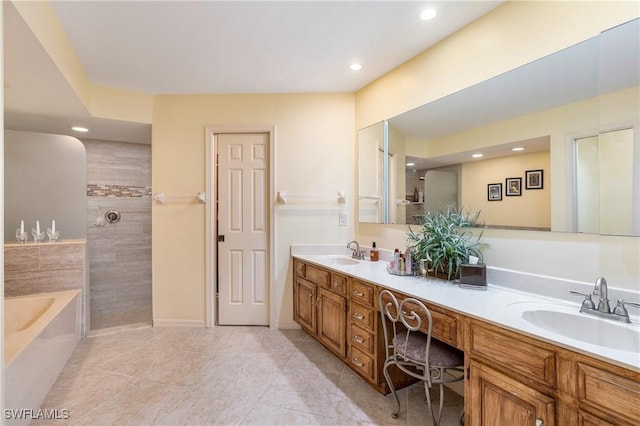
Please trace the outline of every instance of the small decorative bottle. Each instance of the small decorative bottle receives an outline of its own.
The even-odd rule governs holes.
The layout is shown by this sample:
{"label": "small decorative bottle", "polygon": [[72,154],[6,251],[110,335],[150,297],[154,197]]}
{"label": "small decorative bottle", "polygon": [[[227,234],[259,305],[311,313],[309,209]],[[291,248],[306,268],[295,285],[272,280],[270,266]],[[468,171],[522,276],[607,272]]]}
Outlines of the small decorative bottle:
{"label": "small decorative bottle", "polygon": [[378,261],[379,259],[379,253],[376,247],[376,243],[374,242],[372,242],[372,248],[370,252],[370,261]]}

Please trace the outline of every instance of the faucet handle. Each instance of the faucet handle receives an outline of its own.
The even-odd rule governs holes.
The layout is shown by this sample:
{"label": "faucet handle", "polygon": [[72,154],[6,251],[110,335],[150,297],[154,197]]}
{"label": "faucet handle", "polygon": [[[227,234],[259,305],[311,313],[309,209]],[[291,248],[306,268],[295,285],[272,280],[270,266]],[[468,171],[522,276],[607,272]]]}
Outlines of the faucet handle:
{"label": "faucet handle", "polygon": [[584,296],[585,298],[583,302],[582,301],[582,305],[581,309],[591,309],[595,311],[596,307],[592,299],[592,294],[588,293],[584,293],[573,290],[571,290],[570,293],[575,295]]}
{"label": "faucet handle", "polygon": [[617,299],[617,304],[613,311],[614,314],[628,317],[628,312],[625,306],[626,305],[628,305],[636,307],[640,307],[640,303],[631,302],[627,302],[621,299]]}

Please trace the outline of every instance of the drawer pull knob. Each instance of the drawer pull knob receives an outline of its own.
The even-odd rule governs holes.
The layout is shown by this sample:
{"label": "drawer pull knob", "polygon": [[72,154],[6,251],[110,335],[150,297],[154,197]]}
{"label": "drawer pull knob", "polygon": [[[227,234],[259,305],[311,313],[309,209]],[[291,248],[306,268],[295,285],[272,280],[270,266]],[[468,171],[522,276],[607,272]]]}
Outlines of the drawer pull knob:
{"label": "drawer pull knob", "polygon": [[362,363],[359,359],[354,357],[353,359],[352,357],[352,363],[358,367],[364,367],[364,363]]}
{"label": "drawer pull knob", "polygon": [[353,315],[353,319],[354,318],[357,320],[362,321],[364,318],[365,317],[361,314],[357,312],[356,311]]}
{"label": "drawer pull knob", "polygon": [[357,290],[354,290],[353,294],[358,297],[363,297],[364,295],[365,294]]}
{"label": "drawer pull knob", "polygon": [[535,426],[542,426],[544,422],[543,421],[542,419],[537,418],[535,424]]}
{"label": "drawer pull knob", "polygon": [[364,343],[364,341],[360,336],[356,335],[355,334],[352,338],[352,340],[356,342],[356,343],[360,343],[360,344]]}

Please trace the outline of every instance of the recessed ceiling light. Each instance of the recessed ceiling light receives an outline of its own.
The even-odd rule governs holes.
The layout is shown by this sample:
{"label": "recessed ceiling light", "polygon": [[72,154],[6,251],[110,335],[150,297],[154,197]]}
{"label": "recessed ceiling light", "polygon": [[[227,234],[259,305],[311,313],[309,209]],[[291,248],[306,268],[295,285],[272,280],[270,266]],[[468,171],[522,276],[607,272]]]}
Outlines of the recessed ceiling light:
{"label": "recessed ceiling light", "polygon": [[408,162],[407,164],[406,162],[406,166],[410,166],[408,167],[413,166],[416,164],[412,162]]}
{"label": "recessed ceiling light", "polygon": [[428,8],[430,9],[425,9],[420,15],[420,19],[423,20],[430,20],[434,18],[437,14],[437,11],[434,9]]}
{"label": "recessed ceiling light", "polygon": [[515,147],[511,149],[513,150],[511,151],[522,151],[526,149],[523,147]]}
{"label": "recessed ceiling light", "polygon": [[77,132],[80,132],[85,133],[89,131],[89,129],[84,127],[78,126],[73,126],[71,129]]}
{"label": "recessed ceiling light", "polygon": [[481,153],[476,153],[471,156],[474,158],[479,158],[483,157],[483,154]]}
{"label": "recessed ceiling light", "polygon": [[362,69],[362,65],[359,63],[352,63],[349,68],[353,71],[358,71]]}

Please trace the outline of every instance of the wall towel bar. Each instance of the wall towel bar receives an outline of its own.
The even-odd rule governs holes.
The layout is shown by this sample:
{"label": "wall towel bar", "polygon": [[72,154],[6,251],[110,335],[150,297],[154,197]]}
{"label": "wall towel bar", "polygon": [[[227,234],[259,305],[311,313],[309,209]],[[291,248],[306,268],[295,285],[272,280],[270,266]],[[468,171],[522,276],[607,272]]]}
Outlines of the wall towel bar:
{"label": "wall towel bar", "polygon": [[284,191],[278,191],[276,199],[276,202],[280,204],[285,204],[294,202],[310,204],[317,203],[331,203],[346,204],[346,195],[344,191],[338,191],[336,195],[330,194],[291,194]]}
{"label": "wall towel bar", "polygon": [[359,200],[372,200],[377,202],[378,201],[382,199],[382,197],[378,195],[361,195],[363,194],[359,195]]}
{"label": "wall towel bar", "polygon": [[197,199],[201,203],[206,203],[206,192],[200,192],[194,195],[168,195],[163,192],[158,192],[154,197],[154,198],[158,204],[166,204],[167,199]]}

